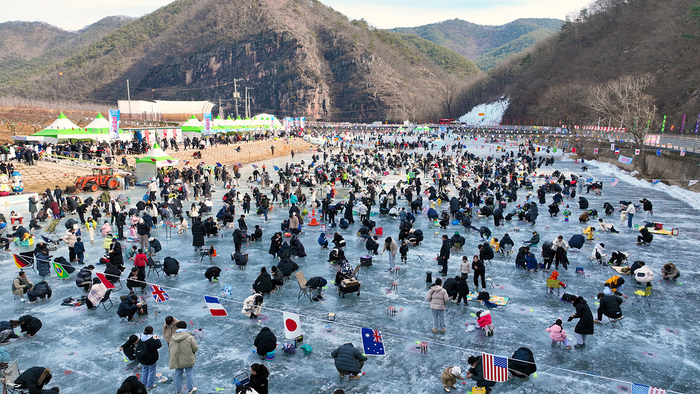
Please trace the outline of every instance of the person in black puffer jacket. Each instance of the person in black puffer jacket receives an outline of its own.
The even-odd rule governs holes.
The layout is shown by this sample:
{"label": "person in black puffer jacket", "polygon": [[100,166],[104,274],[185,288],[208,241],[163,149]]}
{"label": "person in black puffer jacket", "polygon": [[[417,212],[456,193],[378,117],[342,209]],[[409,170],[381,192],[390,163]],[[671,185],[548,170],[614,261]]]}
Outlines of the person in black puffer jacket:
{"label": "person in black puffer jacket", "polygon": [[297,264],[295,262],[288,258],[284,258],[278,263],[277,267],[281,272],[284,277],[290,277],[294,271],[295,271],[299,268]]}
{"label": "person in black puffer jacket", "polygon": [[253,285],[253,289],[257,292],[263,294],[269,293],[272,291],[273,287],[271,278],[265,267],[261,267],[261,271]]}
{"label": "person in black puffer jacket", "polygon": [[263,327],[260,332],[257,336],[254,341],[254,345],[257,349],[257,354],[264,357],[268,353],[273,351],[276,347],[276,336],[272,332],[269,327]]}
{"label": "person in black puffer jacket", "polygon": [[179,267],[180,267],[178,260],[175,259],[169,256],[163,260],[163,270],[167,278],[168,277],[172,275],[177,276],[179,271]]}
{"label": "person in black puffer jacket", "polygon": [[48,394],[59,393],[59,390],[56,386],[48,390],[44,390],[43,387],[50,382],[52,377],[50,369],[42,367],[33,367],[28,369],[21,374],[17,378],[14,383],[18,385],[21,388],[28,389],[30,394]]}
{"label": "person in black puffer jacket", "polygon": [[107,279],[113,284],[119,282],[121,274],[124,270],[123,266],[116,266],[109,261],[106,265],[105,271],[104,272]]}
{"label": "person in black puffer jacket", "polygon": [[209,282],[216,281],[218,281],[218,277],[219,277],[221,273],[221,269],[220,268],[216,266],[212,266],[207,269],[205,273],[205,278],[209,280]]}
{"label": "person in black puffer jacket", "polygon": [[199,218],[196,218],[192,226],[191,233],[192,231],[193,241],[192,245],[195,249],[195,251],[201,250],[204,245],[204,236],[205,232],[203,224]]}
{"label": "person in black puffer jacket", "polygon": [[580,319],[575,328],[575,331],[577,339],[577,344],[573,347],[578,348],[585,347],[585,342],[586,336],[594,334],[594,322],[592,313],[586,301],[583,297],[579,296],[574,300],[573,304],[576,309],[576,313],[570,316],[568,320],[569,322],[576,318]]}
{"label": "person in black puffer jacket", "polygon": [[601,321],[603,315],[607,316],[611,319],[618,319],[622,317],[622,314],[620,306],[623,302],[622,298],[614,294],[607,295],[603,293],[598,293],[597,297],[599,300],[599,307],[597,311],[597,319],[593,320],[597,324],[603,324]]}
{"label": "person in black puffer jacket", "polygon": [[244,254],[243,255],[240,251],[236,251],[231,255],[232,259],[235,263],[235,265],[239,267],[243,267],[247,265],[248,260],[246,258]]}
{"label": "person in black puffer jacket", "polygon": [[147,394],[147,390],[144,384],[140,382],[136,376],[128,376],[124,381],[118,390],[116,394]]}
{"label": "person in black puffer jacket", "polygon": [[331,355],[335,360],[335,366],[341,377],[343,377],[348,374],[350,375],[350,379],[358,379],[362,376],[361,371],[365,361],[369,359],[361,353],[358,349],[354,347],[352,343],[346,343],[333,351]]}
{"label": "person in black puffer jacket", "polygon": [[19,318],[18,321],[20,324],[21,332],[26,332],[28,337],[34,337],[38,331],[42,328],[42,323],[39,319],[34,317],[30,315],[26,315]]}
{"label": "person in black puffer jacket", "polygon": [[94,268],[93,264],[81,269],[77,275],[75,280],[76,286],[81,287],[86,293],[90,289],[92,281],[92,271]]}
{"label": "person in black puffer jacket", "polygon": [[483,372],[482,356],[470,356],[467,361],[470,366],[471,366],[467,373],[467,378],[470,378],[476,382],[476,387],[485,387],[487,394],[491,392],[491,387],[495,386],[496,382],[485,380]]}

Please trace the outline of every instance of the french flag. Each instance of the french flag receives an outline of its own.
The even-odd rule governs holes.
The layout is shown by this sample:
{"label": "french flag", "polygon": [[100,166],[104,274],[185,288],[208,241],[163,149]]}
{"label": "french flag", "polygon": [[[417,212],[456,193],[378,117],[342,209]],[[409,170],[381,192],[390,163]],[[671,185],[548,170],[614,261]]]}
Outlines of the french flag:
{"label": "french flag", "polygon": [[205,296],[205,301],[210,312],[212,316],[216,317],[221,316],[226,316],[228,315],[224,308],[217,297]]}

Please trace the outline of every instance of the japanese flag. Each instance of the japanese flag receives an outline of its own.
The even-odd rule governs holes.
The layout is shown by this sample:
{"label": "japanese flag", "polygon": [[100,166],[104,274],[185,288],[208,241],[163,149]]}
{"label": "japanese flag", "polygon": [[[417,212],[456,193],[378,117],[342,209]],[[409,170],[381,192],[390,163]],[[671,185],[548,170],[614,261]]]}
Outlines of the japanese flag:
{"label": "japanese flag", "polygon": [[641,150],[640,149],[636,149],[635,151],[635,155],[639,155],[641,152]]}
{"label": "japanese flag", "polygon": [[285,337],[288,339],[293,339],[301,335],[301,329],[300,324],[299,315],[291,313],[285,312],[284,311],[283,316],[285,332]]}

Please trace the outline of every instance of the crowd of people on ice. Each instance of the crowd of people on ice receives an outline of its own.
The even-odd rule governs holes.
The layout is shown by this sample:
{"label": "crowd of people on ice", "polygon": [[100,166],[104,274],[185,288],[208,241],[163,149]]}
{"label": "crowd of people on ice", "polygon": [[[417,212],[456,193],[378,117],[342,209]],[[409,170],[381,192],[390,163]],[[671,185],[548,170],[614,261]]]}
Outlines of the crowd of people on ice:
{"label": "crowd of people on ice", "polygon": [[[428,138],[394,142],[380,135],[371,135],[372,149],[361,149],[355,145],[366,140],[364,135],[335,149],[327,145],[314,152],[310,161],[289,162],[280,168],[257,168],[249,178],[242,180],[239,166],[198,164],[160,174],[148,184],[148,197],[130,204],[130,198],[105,191],[97,198],[67,195],[58,188],[46,191],[39,201],[29,201],[30,222],[27,230],[20,221],[4,239],[23,238],[42,228],[41,221],[65,218],[66,231],[59,243],[48,239],[36,242],[33,252],[39,276],[36,285],[21,270],[11,285],[16,298],[32,303],[50,297],[50,252],[68,273],[80,269],[74,282],[85,291],[84,304],[96,309],[109,293],[104,283],[96,275],[96,266],[103,268],[106,279],[115,285],[124,277],[130,294],[121,296],[116,314],[127,321],[148,313],[148,306],[140,295],[146,291],[146,268],[156,264],[151,257],[161,249],[155,230],[159,220],[174,223],[181,237],[191,236],[193,249],[200,253],[214,253],[206,239],[232,229],[232,259],[238,267],[248,265],[248,257],[242,253],[242,244],[270,238],[269,254],[278,261],[269,270],[263,266],[252,286],[254,292],[244,300],[242,313],[254,320],[259,317],[265,298],[304,265],[298,259],[306,256],[302,233],[314,209],[329,229],[315,241],[329,252],[327,260],[339,268],[335,278],[311,277],[306,282],[310,301],[323,300],[323,289],[328,282],[351,290],[356,275],[345,254],[347,247],[342,231],[357,233],[369,255],[386,254],[388,269],[394,269],[397,255],[405,263],[412,248],[422,248],[425,234],[416,221],[423,216],[444,230],[457,222],[464,230],[442,235],[440,249],[433,251],[441,271],[426,293],[426,305],[433,317],[433,334],[446,333],[445,318],[450,303],[488,305],[491,301],[485,280],[488,263],[498,255],[515,254],[515,266],[528,271],[552,271],[546,282],[551,293],[567,287],[559,278],[559,267],[568,271],[568,251],[592,240],[591,233],[577,234],[567,242],[562,236],[544,240],[536,230],[521,247],[501,227],[511,221],[534,228],[545,205],[552,218],[562,212],[567,222],[575,200],[582,211],[580,223],[596,222],[600,233],[618,232],[604,217],[614,213],[605,207],[600,214],[590,206],[583,192],[596,194],[603,186],[573,174],[569,176],[548,168],[555,160],[537,155],[533,143],[520,144],[517,151],[499,151],[484,159],[467,150],[456,135],[453,144],[436,145]],[[168,353],[168,367],[175,371],[175,392],[196,392],[194,369],[198,347],[195,333],[187,330],[187,324],[170,315],[165,318],[160,338],[149,324],[140,335],[131,335],[119,349],[127,359],[141,365],[141,378],[128,377],[117,393],[142,393],[157,386],[156,371],[160,354]],[[621,307],[626,275],[649,286],[654,274],[641,260],[622,270],[630,252],[614,250],[608,260],[604,242],[597,242],[590,258],[622,269],[602,284],[596,317],[583,296],[564,293],[561,298],[571,303],[573,312],[567,319],[557,318],[547,329],[553,346],[561,342],[566,349],[586,347],[586,338],[605,317],[614,323],[623,318]],[[481,354],[469,357],[466,375],[459,366],[448,366],[440,377],[446,393],[465,377],[489,392],[496,382],[485,380]],[[330,353],[341,378],[360,379],[366,356],[350,342]],[[619,202],[620,226],[631,228],[638,208],[647,216],[638,240],[640,244],[653,242],[646,226],[653,227],[652,203],[644,198],[639,205],[631,201]],[[31,367],[14,382],[34,393],[53,394],[58,388],[47,389],[52,375],[47,367]],[[53,146],[54,152],[79,152],[90,156],[93,148],[112,151],[114,155],[143,152],[147,146],[136,141],[131,144],[115,143],[98,147],[78,144]],[[0,323],[3,345],[17,337],[13,329],[18,326],[32,338],[43,325],[39,320],[29,315]],[[268,394],[269,369],[262,362],[251,365],[248,385],[240,385],[235,392]],[[531,349],[521,347],[513,353],[510,374],[524,380],[537,370]],[[275,349],[277,340],[270,327],[263,327],[253,343],[262,359]],[[493,336],[498,324],[486,307],[476,310],[477,323],[486,336]],[[100,261],[84,259],[86,241],[101,242],[105,252]],[[279,231],[264,235],[261,225],[270,221],[271,210],[283,212]],[[167,258],[162,267],[167,276],[178,276],[180,265],[176,258]],[[465,252],[465,232],[472,232],[483,241],[474,251]],[[374,213],[397,220],[395,229],[378,229]],[[668,262],[661,273],[664,279],[675,280],[680,275],[676,266]],[[216,282],[222,270],[214,265],[206,270],[205,279]],[[575,319],[573,347],[563,325]],[[396,184],[388,185],[381,179],[391,174],[402,176]],[[220,187],[225,191],[221,202],[213,200],[213,190]],[[161,142],[164,148],[178,148],[177,143]],[[10,361],[9,353],[0,351],[2,362]],[[49,232],[60,232],[55,220]],[[123,245],[130,240],[138,243],[130,248]],[[469,273],[473,280],[473,292],[469,287]]]}

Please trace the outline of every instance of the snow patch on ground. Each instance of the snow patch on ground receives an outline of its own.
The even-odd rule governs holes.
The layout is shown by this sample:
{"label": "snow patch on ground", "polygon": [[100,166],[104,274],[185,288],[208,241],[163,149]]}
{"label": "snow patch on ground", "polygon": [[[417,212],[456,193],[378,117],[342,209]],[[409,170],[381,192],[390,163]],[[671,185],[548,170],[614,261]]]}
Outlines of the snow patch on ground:
{"label": "snow patch on ground", "polygon": [[636,171],[631,173],[620,168],[612,164],[602,162],[590,161],[591,165],[596,167],[601,171],[632,185],[647,188],[652,188],[662,192],[670,196],[684,201],[694,208],[700,210],[700,194],[687,190],[675,185],[668,185],[661,183],[653,185],[649,181],[637,179],[633,175]]}

